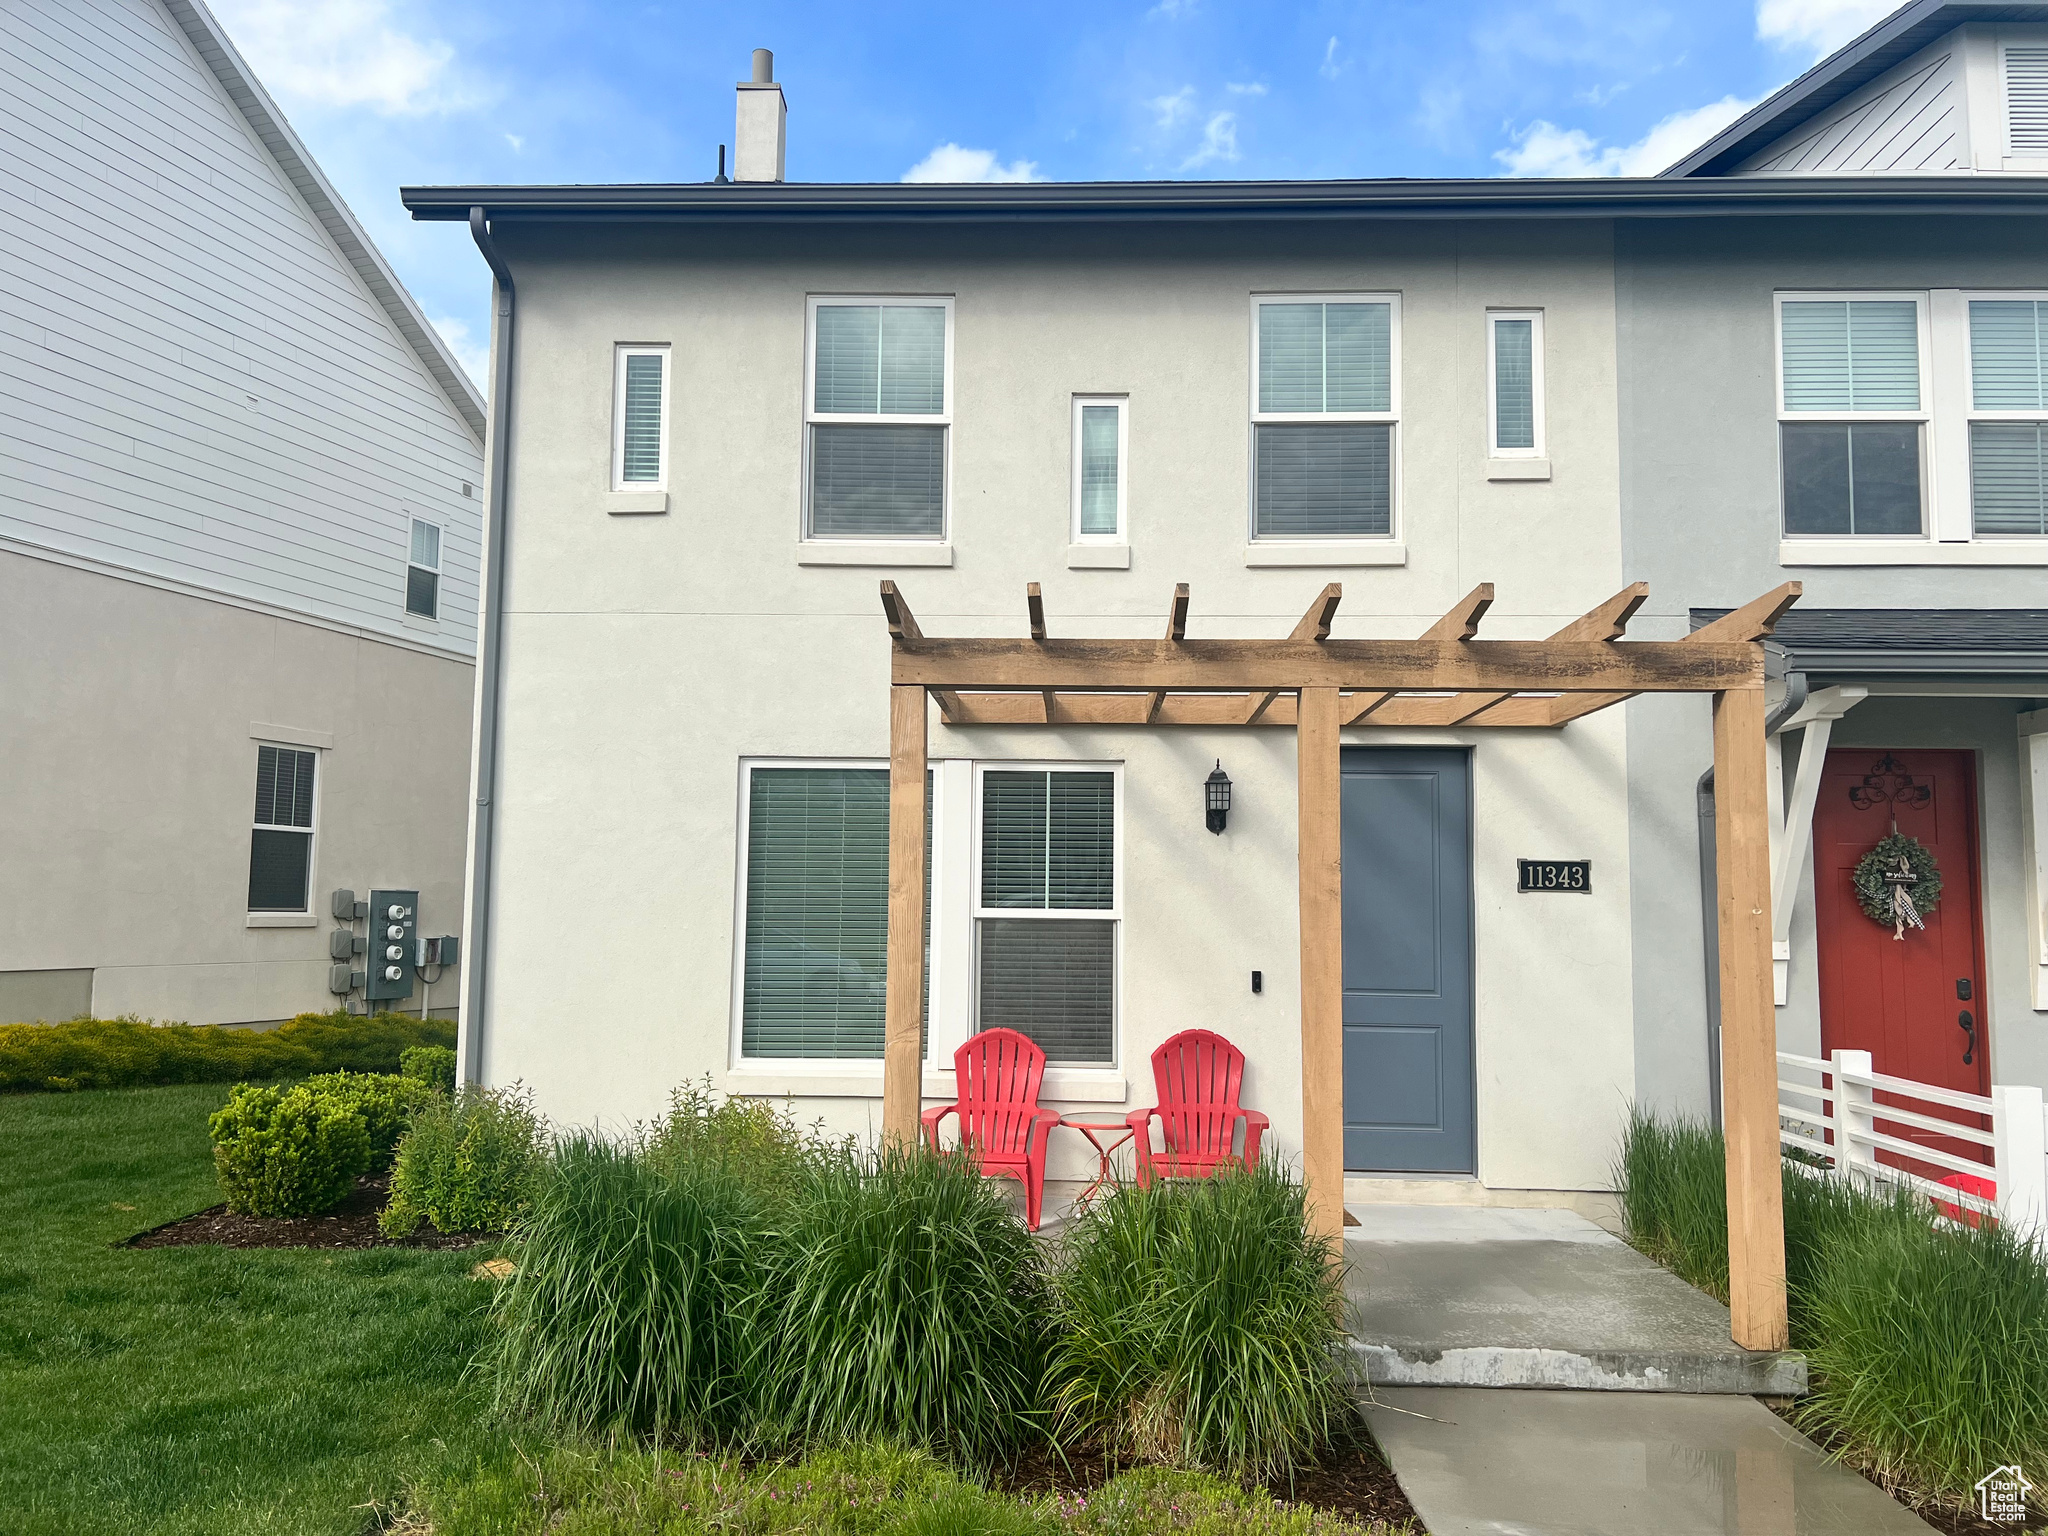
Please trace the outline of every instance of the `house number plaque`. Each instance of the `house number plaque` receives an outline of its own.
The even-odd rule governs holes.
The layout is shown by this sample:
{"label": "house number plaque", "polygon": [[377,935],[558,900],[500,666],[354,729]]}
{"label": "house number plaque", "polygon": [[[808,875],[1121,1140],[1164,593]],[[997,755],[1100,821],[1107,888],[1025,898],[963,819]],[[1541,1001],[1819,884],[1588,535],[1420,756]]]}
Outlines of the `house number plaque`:
{"label": "house number plaque", "polygon": [[1590,860],[1564,860],[1518,859],[1519,882],[1517,891],[1524,893],[1569,892],[1584,894],[1591,892]]}

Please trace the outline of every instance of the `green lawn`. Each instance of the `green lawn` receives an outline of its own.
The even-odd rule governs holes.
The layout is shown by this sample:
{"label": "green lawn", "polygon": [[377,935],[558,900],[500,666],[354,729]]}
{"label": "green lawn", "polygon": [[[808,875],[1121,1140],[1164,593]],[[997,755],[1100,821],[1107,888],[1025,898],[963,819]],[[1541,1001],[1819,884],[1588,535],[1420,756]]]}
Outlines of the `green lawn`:
{"label": "green lawn", "polygon": [[227,1095],[224,1084],[0,1097],[0,1518],[9,1536],[78,1532],[226,1536],[241,1532],[359,1533],[378,1524],[373,1502],[390,1499],[410,1479],[510,1457],[509,1444],[483,1427],[465,1367],[477,1344],[487,1284],[467,1278],[482,1252],[127,1249],[111,1246],[126,1236],[218,1202],[204,1122]]}

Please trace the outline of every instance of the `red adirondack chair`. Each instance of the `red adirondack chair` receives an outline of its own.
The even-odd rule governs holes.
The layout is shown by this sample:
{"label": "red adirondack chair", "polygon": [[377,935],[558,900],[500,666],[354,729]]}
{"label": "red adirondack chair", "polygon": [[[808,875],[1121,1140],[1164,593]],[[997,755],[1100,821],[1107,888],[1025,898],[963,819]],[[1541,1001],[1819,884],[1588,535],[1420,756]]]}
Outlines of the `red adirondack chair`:
{"label": "red adirondack chair", "polygon": [[949,1114],[958,1115],[961,1144],[985,1176],[1016,1177],[1025,1188],[1027,1226],[1034,1231],[1040,1227],[1047,1148],[1051,1129],[1061,1119],[1056,1111],[1038,1107],[1037,1098],[1046,1063],[1045,1053],[1023,1033],[1005,1028],[994,1028],[973,1036],[955,1052],[958,1102],[924,1111],[921,1119],[929,1145],[937,1152],[939,1122]]}
{"label": "red adirondack chair", "polygon": [[[1270,1123],[1266,1115],[1242,1108],[1238,1102],[1244,1068],[1244,1054],[1220,1035],[1204,1029],[1189,1029],[1172,1036],[1151,1055],[1158,1105],[1127,1115],[1136,1151],[1138,1184],[1147,1186],[1154,1177],[1205,1177],[1231,1165],[1257,1166],[1261,1138]],[[1150,1121],[1158,1117],[1166,1146],[1163,1154],[1152,1151]],[[1246,1127],[1242,1152],[1233,1150],[1239,1121]]]}

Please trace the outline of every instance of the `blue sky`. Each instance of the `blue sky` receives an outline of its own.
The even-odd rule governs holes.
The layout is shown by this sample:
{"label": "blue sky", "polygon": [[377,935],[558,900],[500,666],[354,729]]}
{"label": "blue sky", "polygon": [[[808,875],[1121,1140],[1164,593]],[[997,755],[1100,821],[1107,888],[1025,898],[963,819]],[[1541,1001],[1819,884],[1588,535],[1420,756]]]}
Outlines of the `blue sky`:
{"label": "blue sky", "polygon": [[772,47],[789,104],[789,179],[821,181],[1652,174],[1893,7],[1887,0],[1326,0],[1297,4],[1235,0],[1006,4],[550,4],[511,0],[213,0],[218,15],[327,173],[473,373],[482,374],[488,275],[460,225],[412,225],[395,200],[399,184],[708,180],[733,129],[734,91],[755,46]]}

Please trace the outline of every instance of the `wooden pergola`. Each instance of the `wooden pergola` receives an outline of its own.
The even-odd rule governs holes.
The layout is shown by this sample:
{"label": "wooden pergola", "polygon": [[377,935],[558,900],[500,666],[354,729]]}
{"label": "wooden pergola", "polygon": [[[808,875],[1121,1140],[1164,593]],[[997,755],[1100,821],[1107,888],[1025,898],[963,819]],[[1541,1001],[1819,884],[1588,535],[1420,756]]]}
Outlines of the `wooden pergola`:
{"label": "wooden pergola", "polygon": [[889,897],[883,1118],[885,1138],[914,1142],[920,1109],[928,695],[952,725],[1293,726],[1298,738],[1298,776],[1303,1175],[1317,1231],[1340,1238],[1343,1198],[1340,729],[1349,725],[1548,729],[1643,693],[1713,694],[1722,1055],[1733,1339],[1749,1349],[1783,1349],[1787,1336],[1772,974],[1763,640],[1801,592],[1790,582],[1675,642],[1623,641],[1626,622],[1648,597],[1646,584],[1634,584],[1542,641],[1476,639],[1494,589],[1483,583],[1415,640],[1331,639],[1341,586],[1329,583],[1285,639],[1187,638],[1189,587],[1176,587],[1162,639],[1057,638],[1048,633],[1039,584],[1027,586],[1028,638],[928,638],[893,581],[881,582],[881,599],[892,643]]}

